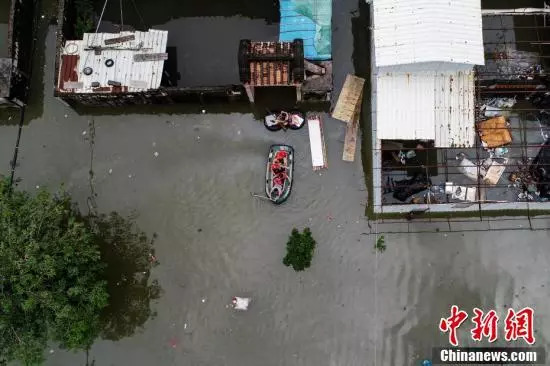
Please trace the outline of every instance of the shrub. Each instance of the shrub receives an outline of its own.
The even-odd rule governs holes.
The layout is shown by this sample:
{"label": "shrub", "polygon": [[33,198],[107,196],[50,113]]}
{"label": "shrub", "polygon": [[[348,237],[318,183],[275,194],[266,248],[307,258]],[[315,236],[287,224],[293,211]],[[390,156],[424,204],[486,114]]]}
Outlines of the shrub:
{"label": "shrub", "polygon": [[378,238],[376,242],[375,241],[374,249],[380,251],[378,252],[383,252],[386,250],[385,239],[383,235],[379,237]]}
{"label": "shrub", "polygon": [[295,227],[292,231],[287,244],[287,253],[283,260],[283,264],[286,266],[291,266],[296,271],[302,271],[311,266],[311,263],[316,243],[312,236],[311,232],[309,228],[305,228],[301,234]]}

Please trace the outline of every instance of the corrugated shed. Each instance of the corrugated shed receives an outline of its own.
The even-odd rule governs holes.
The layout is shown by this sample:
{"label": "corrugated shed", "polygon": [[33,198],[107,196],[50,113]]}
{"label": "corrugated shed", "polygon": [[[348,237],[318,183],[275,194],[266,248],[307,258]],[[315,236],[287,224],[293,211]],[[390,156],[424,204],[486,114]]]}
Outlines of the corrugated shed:
{"label": "corrugated shed", "polygon": [[473,145],[475,136],[474,125],[474,79],[473,72],[451,71],[445,72],[387,73],[377,75],[373,89],[374,111],[376,117],[377,139],[400,139],[407,140],[418,139],[435,140],[435,147],[464,147]]}
{"label": "corrugated shed", "polygon": [[474,65],[484,65],[484,58],[481,7],[480,0],[373,0],[372,6],[373,12],[373,37],[375,53],[376,66],[386,66],[417,63],[422,62],[443,62],[460,63]]}
{"label": "corrugated shed", "polygon": [[[161,54],[166,53],[168,31],[151,30],[147,32],[97,33],[85,33],[82,40],[66,41],[62,51],[60,71],[75,69],[73,65],[74,57],[66,58],[67,55],[78,57],[76,68],[77,80],[71,77],[71,88],[64,87],[71,90],[59,90],[77,93],[108,92],[134,92],[160,88],[164,63],[164,59],[157,59],[150,61],[135,61],[134,55]],[[133,35],[136,39],[106,45],[105,40]],[[92,68],[92,72],[89,76],[84,73],[84,68]],[[110,68],[106,64],[107,59],[114,62]],[[121,85],[109,85],[109,81],[119,83]],[[98,53],[94,48],[102,47]]]}

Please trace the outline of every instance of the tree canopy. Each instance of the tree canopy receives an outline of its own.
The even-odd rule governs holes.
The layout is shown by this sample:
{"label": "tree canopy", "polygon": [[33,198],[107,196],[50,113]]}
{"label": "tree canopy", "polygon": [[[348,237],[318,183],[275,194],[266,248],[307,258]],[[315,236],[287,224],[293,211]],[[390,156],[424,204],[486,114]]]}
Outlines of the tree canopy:
{"label": "tree canopy", "polygon": [[94,233],[71,205],[70,199],[65,194],[53,195],[43,190],[34,195],[18,191],[8,192],[8,184],[0,179],[0,363],[18,360],[27,365],[40,363],[43,358],[43,352],[48,342],[53,341],[68,349],[87,349],[100,332],[100,314],[108,302],[107,284],[103,279],[104,268],[99,247],[94,239]]}
{"label": "tree canopy", "polygon": [[310,266],[311,264],[316,243],[312,236],[311,232],[309,228],[305,228],[301,234],[295,227],[292,231],[287,244],[287,253],[283,260],[283,264],[287,266],[292,266],[293,269],[297,271],[302,271]]}

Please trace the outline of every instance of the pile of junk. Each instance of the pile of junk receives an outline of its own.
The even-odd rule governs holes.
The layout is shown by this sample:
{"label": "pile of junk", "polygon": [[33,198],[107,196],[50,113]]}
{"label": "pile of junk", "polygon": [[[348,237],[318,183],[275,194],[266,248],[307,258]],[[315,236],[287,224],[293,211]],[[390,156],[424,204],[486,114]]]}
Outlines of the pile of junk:
{"label": "pile of junk", "polygon": [[526,159],[518,165],[518,169],[509,175],[509,179],[511,186],[519,190],[518,201],[525,201],[546,202],[550,200],[550,139],[548,139],[541,147],[537,156],[533,159]]}
{"label": "pile of junk", "polygon": [[408,203],[431,203],[433,196],[430,192],[432,188],[432,183],[429,177],[429,169],[424,167],[431,165],[428,162],[428,157],[429,151],[433,151],[431,142],[421,140],[415,141],[394,141],[384,140],[382,148],[382,161],[383,169],[388,171],[401,170],[407,170],[407,175],[412,177],[394,181],[393,177],[387,176],[383,189],[383,194],[391,194],[395,200]]}
{"label": "pile of junk", "polygon": [[[476,129],[478,133],[483,147],[489,153],[489,157],[477,165],[473,163],[463,153],[457,156],[462,173],[474,181],[478,181],[486,186],[496,186],[508,166],[515,169],[507,175],[509,183],[508,187],[517,191],[517,201],[526,201],[545,202],[550,199],[550,192],[549,188],[550,180],[550,113],[544,109],[550,107],[550,93],[536,92],[526,98],[538,111],[528,119],[536,121],[540,130],[540,137],[543,142],[535,158],[515,158],[514,164],[509,164],[513,159],[508,158],[509,151],[506,146],[513,142],[510,125],[505,116],[508,110],[516,104],[516,98],[493,98],[485,101],[481,111],[487,119],[476,124]],[[537,146],[538,143],[529,143],[529,145]]]}
{"label": "pile of junk", "polygon": [[[414,174],[409,174],[408,179],[394,180],[389,176],[385,177],[383,194],[392,194],[393,199],[408,204],[430,204],[460,202],[502,203],[511,201],[511,197],[504,201],[488,200],[487,194],[491,188],[502,187],[516,197],[515,201],[547,202],[550,198],[550,113],[543,110],[539,111],[535,119],[539,124],[543,143],[535,158],[523,159],[511,155],[513,138],[512,128],[506,113],[516,104],[515,98],[493,98],[486,101],[481,110],[484,116],[475,124],[477,134],[484,152],[469,157],[464,151],[456,154],[456,168],[460,175],[455,182],[448,181],[433,185],[431,180],[436,174],[428,172],[430,164],[426,161],[418,161],[419,146],[409,149],[391,142],[384,142],[395,145],[383,145],[383,149],[392,151],[383,162],[384,167],[394,171],[399,164],[405,168],[411,165],[419,167]],[[546,97],[538,96],[538,103],[550,103],[550,96]]]}

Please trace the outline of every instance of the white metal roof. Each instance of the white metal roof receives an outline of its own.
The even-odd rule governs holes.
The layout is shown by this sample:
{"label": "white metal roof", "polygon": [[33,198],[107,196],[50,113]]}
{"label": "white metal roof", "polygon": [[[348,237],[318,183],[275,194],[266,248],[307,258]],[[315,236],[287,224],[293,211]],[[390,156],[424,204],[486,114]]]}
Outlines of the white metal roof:
{"label": "white metal roof", "polygon": [[465,71],[399,73],[383,73],[376,75],[373,85],[373,116],[376,120],[377,139],[398,139],[409,140],[418,139],[435,140],[435,147],[464,147],[473,146],[475,134],[474,127],[474,100],[475,92],[473,71]]}
{"label": "white metal roof", "polygon": [[[168,31],[150,29],[146,32],[98,33],[85,33],[82,40],[72,40],[66,41],[62,51],[61,63],[63,63],[63,56],[79,56],[75,69],[77,80],[72,77],[62,90],[77,93],[89,93],[94,92],[92,82],[98,82],[101,89],[109,87],[108,82],[113,81],[120,82],[124,92],[133,92],[159,88],[161,83],[164,60],[146,61],[136,62],[133,56],[137,54],[157,54],[166,52]],[[105,45],[105,40],[133,35],[136,39],[109,45]],[[83,71],[86,67],[90,67],[93,71],[91,75],[85,75]],[[108,68],[104,62],[111,58],[115,63]],[[91,47],[104,47],[98,55]],[[60,78],[63,78],[62,72],[66,72],[61,64],[60,71]]]}
{"label": "white metal roof", "polygon": [[373,34],[376,66],[386,66],[438,61],[476,65],[484,65],[484,55],[482,33],[482,21],[480,0],[373,0],[372,4]]}

